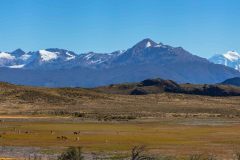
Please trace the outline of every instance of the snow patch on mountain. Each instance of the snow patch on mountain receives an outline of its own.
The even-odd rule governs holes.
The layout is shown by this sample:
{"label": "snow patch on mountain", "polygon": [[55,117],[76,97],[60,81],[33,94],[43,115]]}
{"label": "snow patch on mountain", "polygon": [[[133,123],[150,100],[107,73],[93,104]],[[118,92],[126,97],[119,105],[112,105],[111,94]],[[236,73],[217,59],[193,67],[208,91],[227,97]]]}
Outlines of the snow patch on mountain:
{"label": "snow patch on mountain", "polygon": [[159,44],[151,41],[147,41],[146,43],[146,47],[145,48],[153,47],[158,48],[162,47],[163,45],[164,44],[160,43]]}
{"label": "snow patch on mountain", "polygon": [[103,60],[99,59],[97,60],[93,60],[88,63],[89,64],[99,64],[105,62]]}
{"label": "snow patch on mountain", "polygon": [[126,50],[119,50],[118,53],[118,55],[120,55],[126,52]]}
{"label": "snow patch on mountain", "polygon": [[223,54],[224,57],[233,62],[234,61],[236,61],[240,59],[240,54],[235,51],[228,51],[227,53]]}
{"label": "snow patch on mountain", "polygon": [[9,66],[9,68],[22,68],[26,65],[22,64],[21,65],[17,65]]}
{"label": "snow patch on mountain", "polygon": [[41,59],[44,61],[48,61],[53,60],[58,58],[58,52],[50,52],[46,50],[40,50],[39,53],[41,55]]}
{"label": "snow patch on mountain", "polygon": [[32,55],[26,54],[23,55],[19,58],[24,61],[28,60],[31,56]]}
{"label": "snow patch on mountain", "polygon": [[158,44],[153,47],[158,48],[162,47],[162,45],[160,44]]}
{"label": "snow patch on mountain", "polygon": [[76,56],[71,54],[68,52],[66,52],[66,55],[69,57],[66,58],[67,60],[68,61],[76,58]]}
{"label": "snow patch on mountain", "polygon": [[0,59],[4,59],[13,60],[16,58],[10,54],[5,52],[1,52],[0,55]]}
{"label": "snow patch on mountain", "polygon": [[146,48],[148,48],[152,46],[151,42],[148,41],[146,44]]}
{"label": "snow patch on mountain", "polygon": [[94,56],[94,54],[92,53],[90,53],[88,54],[84,57],[87,61],[88,60]]}

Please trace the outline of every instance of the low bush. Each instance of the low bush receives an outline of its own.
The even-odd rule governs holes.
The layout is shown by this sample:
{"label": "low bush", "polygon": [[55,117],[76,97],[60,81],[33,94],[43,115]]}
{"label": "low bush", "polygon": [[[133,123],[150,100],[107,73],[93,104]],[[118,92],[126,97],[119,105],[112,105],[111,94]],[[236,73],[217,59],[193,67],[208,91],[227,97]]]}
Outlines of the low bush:
{"label": "low bush", "polygon": [[58,160],[83,160],[84,158],[82,155],[82,148],[80,147],[70,147],[58,157]]}

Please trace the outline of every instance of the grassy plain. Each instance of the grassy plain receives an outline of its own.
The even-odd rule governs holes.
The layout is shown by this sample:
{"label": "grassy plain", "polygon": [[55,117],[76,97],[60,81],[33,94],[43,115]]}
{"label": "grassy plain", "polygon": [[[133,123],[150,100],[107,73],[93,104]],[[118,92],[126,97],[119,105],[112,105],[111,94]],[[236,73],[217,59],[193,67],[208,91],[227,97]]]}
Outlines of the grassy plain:
{"label": "grassy plain", "polygon": [[[78,122],[70,120],[67,120],[63,123],[57,119],[51,120],[51,117],[48,121],[42,121],[38,119],[34,122],[29,122],[27,119],[18,121],[10,119],[6,120],[0,127],[2,133],[2,137],[0,140],[2,146],[31,147],[36,147],[47,148],[48,152],[57,152],[66,147],[71,146],[82,146],[85,152],[100,152],[111,153],[115,152],[131,154],[129,152],[134,145],[146,145],[150,153],[160,155],[175,155],[182,156],[197,153],[214,154],[223,157],[231,157],[234,152],[240,147],[240,122],[237,120],[222,120],[210,119],[206,120],[196,119],[175,119],[150,122],[145,121],[139,122],[135,121],[127,122]],[[68,140],[61,140],[56,138],[62,136],[66,136]],[[76,135],[72,134],[76,131],[80,131],[80,133]],[[207,125],[208,121],[211,125]]]}
{"label": "grassy plain", "polygon": [[[173,155],[182,156],[197,153],[215,154],[223,159],[231,157],[233,153],[240,150],[240,97],[218,97],[165,93],[134,96],[130,95],[108,94],[88,89],[76,89],[67,88],[59,89],[39,88],[18,86],[2,83],[0,85],[0,147],[11,147],[13,153],[15,148],[23,147],[40,148],[41,152],[51,154],[57,153],[69,146],[82,146],[85,153],[113,153],[130,154],[130,149],[136,145],[143,145],[147,146],[148,152],[154,155]],[[0,157],[6,157],[6,153],[1,152],[0,148]],[[64,140],[57,138],[62,136],[68,138]],[[76,135],[72,133],[80,131],[80,133]]]}

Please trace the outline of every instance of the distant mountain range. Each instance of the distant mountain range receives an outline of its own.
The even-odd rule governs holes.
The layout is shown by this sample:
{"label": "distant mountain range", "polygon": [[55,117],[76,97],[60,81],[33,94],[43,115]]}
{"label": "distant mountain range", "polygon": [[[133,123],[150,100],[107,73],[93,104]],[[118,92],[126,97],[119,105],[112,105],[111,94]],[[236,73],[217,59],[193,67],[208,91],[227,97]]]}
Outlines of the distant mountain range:
{"label": "distant mountain range", "polygon": [[210,61],[216,64],[221,64],[235,69],[239,71],[240,71],[240,54],[235,51],[228,51],[227,53],[223,54],[217,54],[210,58],[209,61]]}
{"label": "distant mountain range", "polygon": [[125,52],[123,51],[118,51],[108,54],[101,54],[90,52],[91,53],[81,54],[77,54],[71,51],[55,48],[51,48],[49,49],[41,50],[34,52],[29,52],[27,53],[20,49],[18,49],[12,52],[0,52],[0,67],[14,68],[29,69],[33,70],[38,69],[50,70],[57,69],[64,69],[76,67],[80,67],[95,68],[101,64],[102,64],[113,59],[123,53]]}
{"label": "distant mountain range", "polygon": [[150,39],[144,39],[129,49],[122,51],[117,51],[110,53],[96,53],[92,52],[83,54],[77,54],[71,51],[55,48],[36,51],[27,53],[19,49],[13,52],[0,52],[0,81],[4,81],[16,84],[37,86],[60,87],[92,87],[106,85],[115,83],[132,82],[141,81],[148,78],[153,78],[160,77],[166,79],[171,79],[180,83],[216,83],[221,82],[229,78],[238,77],[240,76],[240,72],[227,66],[211,63],[206,59],[192,54],[180,47],[174,47],[160,43],[156,43]]}

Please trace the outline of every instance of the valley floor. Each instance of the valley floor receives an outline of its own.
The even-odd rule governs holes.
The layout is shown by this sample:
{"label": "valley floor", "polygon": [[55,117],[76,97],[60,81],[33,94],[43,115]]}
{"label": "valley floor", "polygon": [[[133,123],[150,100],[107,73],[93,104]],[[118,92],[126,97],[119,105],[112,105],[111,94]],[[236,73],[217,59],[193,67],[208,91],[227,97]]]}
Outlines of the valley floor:
{"label": "valley floor", "polygon": [[191,95],[168,93],[141,95],[136,96],[132,95],[109,94],[102,92],[89,89],[74,88],[66,88],[58,89],[15,86],[10,84],[0,83],[0,157],[9,158],[27,158],[34,155],[45,156],[49,158],[56,159],[57,155],[70,146],[82,146],[85,159],[123,159],[130,156],[133,146],[145,145],[147,149],[147,153],[158,156],[169,156],[186,157],[192,154],[213,154],[222,159],[226,158],[231,159],[234,153],[240,152],[240,97],[218,97]]}
{"label": "valley floor", "polygon": [[[145,145],[149,154],[154,155],[185,157],[192,154],[213,154],[221,158],[231,158],[233,154],[239,152],[240,142],[240,119],[236,118],[231,119],[217,118],[161,118],[133,120],[126,122],[110,122],[86,121],[76,118],[67,117],[63,118],[59,117],[51,117],[1,116],[1,120],[0,129],[1,133],[0,144],[0,157],[17,158],[28,158],[29,156],[40,155],[41,157],[56,158],[59,153],[65,148],[69,146],[82,146],[84,154],[89,159],[93,159],[99,156],[118,159],[117,157],[126,157],[130,155],[131,147],[139,145]],[[67,139],[60,139],[63,135]]]}

